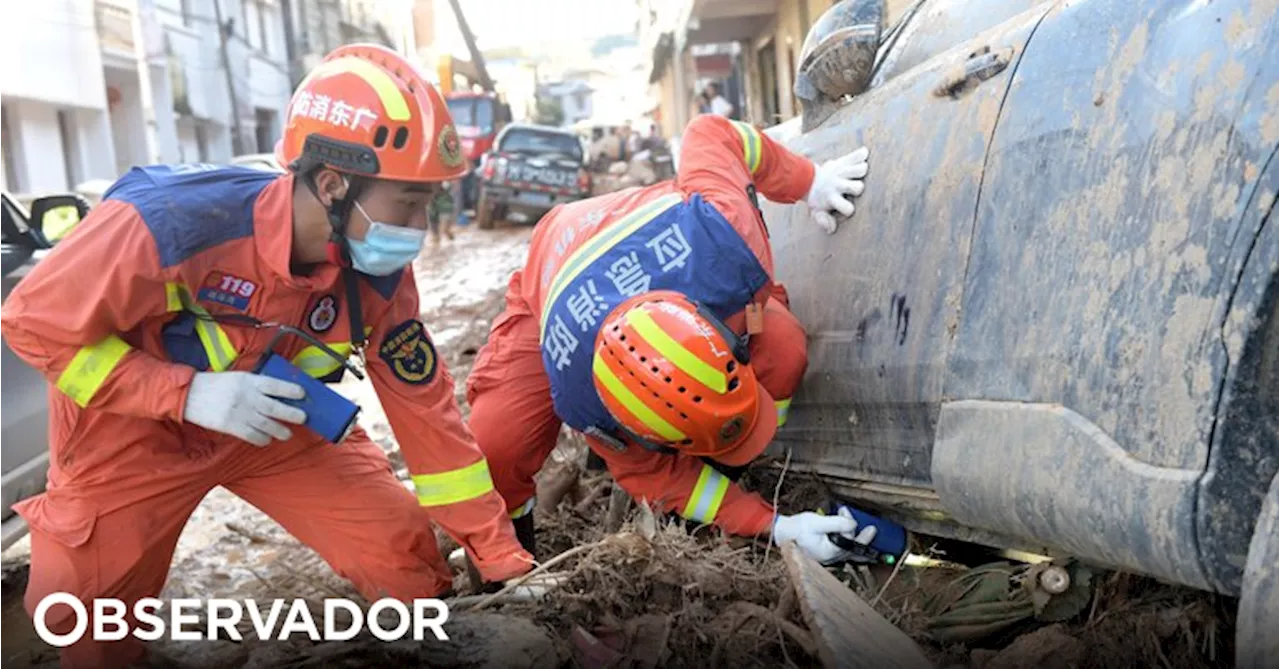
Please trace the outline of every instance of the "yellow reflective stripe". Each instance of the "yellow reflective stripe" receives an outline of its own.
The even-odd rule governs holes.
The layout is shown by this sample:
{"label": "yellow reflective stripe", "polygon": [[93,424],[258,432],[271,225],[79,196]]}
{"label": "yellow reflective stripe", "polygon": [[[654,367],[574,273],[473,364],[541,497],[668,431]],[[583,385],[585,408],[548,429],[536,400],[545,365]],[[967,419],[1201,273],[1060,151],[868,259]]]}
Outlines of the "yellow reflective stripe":
{"label": "yellow reflective stripe", "polygon": [[192,298],[184,285],[173,283],[166,283],[166,302],[170,311],[177,311],[173,308],[174,300],[182,307],[196,315],[195,329],[209,360],[211,371],[226,371],[237,358],[237,352],[225,332],[216,322],[204,319],[209,317],[209,313]]}
{"label": "yellow reflective stripe", "polygon": [[494,490],[486,459],[468,466],[450,471],[434,474],[411,476],[419,502],[422,506],[441,506],[471,500]]}
{"label": "yellow reflective stripe", "polygon": [[57,388],[67,395],[81,407],[86,407],[122,358],[131,350],[130,346],[117,336],[111,335],[97,343],[80,349],[60,375],[56,383]]}
{"label": "yellow reflective stripe", "polygon": [[536,497],[531,497],[529,500],[509,513],[509,517],[514,520],[526,516],[534,510],[536,502]]}
{"label": "yellow reflective stripe", "polygon": [[237,355],[225,332],[215,323],[208,321],[196,319],[196,330],[209,359],[211,371],[219,372],[227,370],[235,360]]}
{"label": "yellow reflective stripe", "polygon": [[783,426],[787,421],[791,400],[791,398],[784,399],[775,401],[775,405],[777,416],[777,426]]}
{"label": "yellow reflective stripe", "polygon": [[[314,378],[322,378],[338,370],[343,364],[320,348],[315,346],[308,346],[303,349],[292,359],[292,363]],[[328,343],[331,349],[345,357],[350,355],[353,345],[349,342]]]}
{"label": "yellow reflective stripe", "polygon": [[176,312],[182,310],[184,303],[182,296],[184,288],[178,284],[170,282],[165,284],[166,300],[166,308],[168,312]]}
{"label": "yellow reflective stripe", "polygon": [[762,158],[762,143],[758,132],[754,127],[741,122],[731,121],[740,136],[743,143],[744,159],[750,173],[754,174],[759,168]]}
{"label": "yellow reflective stripe", "polygon": [[727,376],[701,359],[667,334],[653,319],[651,315],[643,311],[635,311],[628,315],[628,320],[637,333],[676,367],[699,382],[718,393],[724,394],[727,390]]}
{"label": "yellow reflective stripe", "polygon": [[593,372],[597,378],[601,380],[607,391],[612,395],[631,413],[653,432],[659,434],[663,439],[673,442],[682,440],[687,436],[658,415],[630,391],[608,368],[601,357],[595,356],[593,362]]}
{"label": "yellow reflective stripe", "polygon": [[[402,93],[392,77],[372,63],[359,58],[347,56],[318,65],[307,78],[308,79],[343,73],[353,73],[369,84],[379,98],[388,117],[395,121],[408,121],[410,117],[409,108]],[[307,81],[298,87],[303,89]]]}
{"label": "yellow reflective stripe", "polygon": [[687,519],[702,523],[708,523],[713,522],[730,485],[730,480],[709,465],[703,465],[700,475],[681,516]]}
{"label": "yellow reflective stripe", "polygon": [[[576,250],[566,260],[551,282],[547,298],[544,305],[552,305],[567,286],[587,267],[606,252],[659,215],[682,201],[681,194],[669,194],[653,201],[622,219]],[[539,337],[541,342],[545,336],[546,324],[550,309],[544,308],[541,318]]]}

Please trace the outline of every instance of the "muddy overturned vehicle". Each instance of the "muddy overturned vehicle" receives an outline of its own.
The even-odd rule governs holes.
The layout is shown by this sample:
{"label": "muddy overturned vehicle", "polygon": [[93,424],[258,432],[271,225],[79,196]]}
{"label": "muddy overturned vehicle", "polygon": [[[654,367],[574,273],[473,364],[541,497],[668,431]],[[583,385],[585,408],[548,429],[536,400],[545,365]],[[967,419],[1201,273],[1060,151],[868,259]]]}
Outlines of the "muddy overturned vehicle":
{"label": "muddy overturned vehicle", "polygon": [[768,132],[819,162],[865,144],[871,153],[867,195],[833,238],[798,220],[803,210],[765,203],[781,280],[809,334],[810,368],[776,446],[793,448],[793,465],[815,472],[843,494],[923,534],[1083,560],[1240,598],[1236,666],[1275,666],[1277,538],[1277,8],[1265,0],[1037,2],[1033,0],[920,0],[887,30],[880,0],[843,0],[827,12],[807,38],[795,89],[805,114]]}

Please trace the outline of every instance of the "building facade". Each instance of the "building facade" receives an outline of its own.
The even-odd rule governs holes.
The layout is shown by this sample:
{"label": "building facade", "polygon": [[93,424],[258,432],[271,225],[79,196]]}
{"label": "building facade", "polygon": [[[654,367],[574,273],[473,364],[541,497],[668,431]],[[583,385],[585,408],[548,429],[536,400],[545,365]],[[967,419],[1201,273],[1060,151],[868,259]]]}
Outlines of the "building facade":
{"label": "building facade", "polygon": [[[649,76],[651,107],[663,133],[669,137],[678,136],[698,108],[696,98],[706,82],[719,82],[722,92],[736,108],[735,116],[745,121],[767,127],[797,116],[801,110],[794,93],[794,77],[808,30],[836,0],[637,0],[640,16],[639,34],[642,47],[652,56]],[[885,0],[888,25],[892,25],[910,3],[906,0]]]}
{"label": "building facade", "polygon": [[412,54],[408,0],[47,0],[6,6],[6,38],[0,41],[0,141],[5,189],[20,196],[65,191],[94,180],[113,181],[134,165],[162,162],[226,162],[238,155],[271,152],[279,139],[290,94],[302,75],[330,50],[346,42],[373,41]]}

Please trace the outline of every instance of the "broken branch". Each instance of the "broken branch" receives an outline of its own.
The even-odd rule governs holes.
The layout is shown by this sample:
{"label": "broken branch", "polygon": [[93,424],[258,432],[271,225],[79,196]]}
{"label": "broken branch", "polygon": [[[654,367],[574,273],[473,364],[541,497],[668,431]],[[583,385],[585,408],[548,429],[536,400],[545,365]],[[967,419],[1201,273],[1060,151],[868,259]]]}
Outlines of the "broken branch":
{"label": "broken branch", "polygon": [[513,590],[534,576],[545,572],[551,567],[564,561],[573,556],[596,548],[606,543],[607,539],[587,544],[578,546],[568,550],[543,563],[539,566],[523,575],[509,581],[503,589],[482,600],[469,610],[474,611],[479,611]]}
{"label": "broken branch", "polygon": [[586,515],[596,503],[603,495],[606,490],[610,489],[610,481],[602,481],[593,486],[574,507],[574,511],[580,515]]}

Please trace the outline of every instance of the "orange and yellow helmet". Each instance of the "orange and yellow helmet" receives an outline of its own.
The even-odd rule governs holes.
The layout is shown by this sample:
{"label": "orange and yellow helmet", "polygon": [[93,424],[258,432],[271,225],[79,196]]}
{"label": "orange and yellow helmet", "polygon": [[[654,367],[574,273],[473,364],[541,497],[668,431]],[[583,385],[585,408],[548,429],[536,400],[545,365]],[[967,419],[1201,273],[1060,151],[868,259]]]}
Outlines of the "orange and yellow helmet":
{"label": "orange and yellow helmet", "polygon": [[282,139],[276,144],[275,155],[280,164],[295,171],[305,171],[320,164],[342,172],[382,179],[417,182],[436,182],[459,178],[468,172],[458,136],[444,99],[413,64],[389,49],[368,43],[343,46],[333,51],[298,85],[289,105]]}
{"label": "orange and yellow helmet", "polygon": [[743,466],[760,455],[774,437],[777,425],[774,401],[756,379],[744,342],[709,311],[674,291],[653,291],[630,298],[616,307],[606,318],[596,340],[593,358],[593,382],[605,407],[631,438],[646,445],[714,459],[728,466]]}

